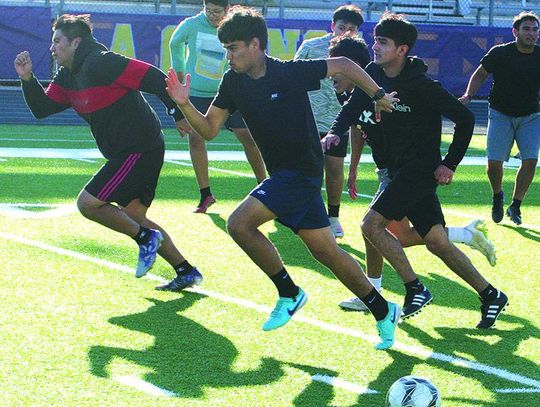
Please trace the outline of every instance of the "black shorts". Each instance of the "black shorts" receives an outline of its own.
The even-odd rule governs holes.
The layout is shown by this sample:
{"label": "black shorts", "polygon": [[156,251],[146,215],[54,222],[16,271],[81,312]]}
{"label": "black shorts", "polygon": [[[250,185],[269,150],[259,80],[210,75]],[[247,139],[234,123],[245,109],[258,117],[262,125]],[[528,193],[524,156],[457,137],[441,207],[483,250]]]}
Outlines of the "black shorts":
{"label": "black shorts", "polygon": [[[349,131],[340,136],[340,142],[337,146],[333,145],[323,154],[336,157],[346,157],[349,139]],[[328,133],[319,133],[321,141]]]}
{"label": "black shorts", "polygon": [[101,201],[108,202],[114,202],[125,207],[132,201],[138,198],[144,206],[149,207],[154,199],[155,193],[160,172],[163,164],[164,156],[164,147],[147,152],[126,154],[107,161],[86,185],[83,189]]}
{"label": "black shorts", "polygon": [[427,235],[433,226],[440,224],[444,227],[445,222],[440,203],[436,193],[437,183],[432,172],[428,171],[416,171],[409,168],[404,168],[391,177],[391,181],[380,195],[371,203],[370,208],[382,215],[385,219],[400,221],[404,216],[408,217],[417,232],[423,238]]}

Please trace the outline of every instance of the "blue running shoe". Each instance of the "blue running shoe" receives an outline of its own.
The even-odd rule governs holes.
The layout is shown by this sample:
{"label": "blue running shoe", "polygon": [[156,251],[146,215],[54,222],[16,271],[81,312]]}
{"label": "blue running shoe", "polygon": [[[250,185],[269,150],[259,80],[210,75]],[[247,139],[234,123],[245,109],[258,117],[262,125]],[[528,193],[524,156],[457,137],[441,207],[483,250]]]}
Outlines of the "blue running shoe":
{"label": "blue running shoe", "polygon": [[394,344],[395,338],[395,330],[401,315],[401,307],[397,304],[388,301],[388,306],[389,310],[387,316],[382,320],[377,322],[377,328],[381,341],[374,347],[378,350],[383,350],[388,349]]}
{"label": "blue running shoe", "polygon": [[263,331],[269,331],[274,330],[286,324],[296,312],[304,306],[307,301],[307,296],[303,290],[300,287],[297,296],[291,298],[287,297],[280,297],[275,306],[268,319],[263,325]]}
{"label": "blue running shoe", "polygon": [[185,288],[190,287],[201,284],[203,280],[202,274],[194,267],[189,273],[181,275],[177,275],[173,280],[166,284],[158,286],[154,289],[162,291],[171,291],[176,292],[180,291]]}
{"label": "blue running shoe", "polygon": [[147,243],[139,246],[139,254],[137,266],[136,271],[136,277],[139,278],[145,276],[150,269],[151,269],[155,262],[158,250],[160,247],[163,240],[163,236],[159,230],[150,229],[150,237]]}

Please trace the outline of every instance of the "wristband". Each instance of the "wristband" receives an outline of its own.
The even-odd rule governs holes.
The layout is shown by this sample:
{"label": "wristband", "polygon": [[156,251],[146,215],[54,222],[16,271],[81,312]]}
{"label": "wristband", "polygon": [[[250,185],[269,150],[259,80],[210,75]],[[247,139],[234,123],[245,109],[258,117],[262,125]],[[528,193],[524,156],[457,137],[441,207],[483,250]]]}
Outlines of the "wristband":
{"label": "wristband", "polygon": [[375,102],[381,99],[385,96],[386,93],[384,89],[383,88],[379,88],[373,96],[372,99],[373,102]]}

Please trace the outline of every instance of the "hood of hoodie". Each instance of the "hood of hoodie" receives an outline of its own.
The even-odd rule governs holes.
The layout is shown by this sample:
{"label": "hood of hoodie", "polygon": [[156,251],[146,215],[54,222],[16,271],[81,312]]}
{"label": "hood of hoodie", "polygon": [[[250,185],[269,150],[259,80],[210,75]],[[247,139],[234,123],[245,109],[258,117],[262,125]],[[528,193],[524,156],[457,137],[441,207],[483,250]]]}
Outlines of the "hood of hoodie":
{"label": "hood of hoodie", "polygon": [[90,38],[82,40],[76,50],[72,67],[71,71],[75,74],[80,70],[83,63],[87,56],[91,53],[96,51],[100,52],[104,52],[108,51],[106,47],[102,44],[98,42],[95,38],[91,37]]}
{"label": "hood of hoodie", "polygon": [[425,74],[427,71],[428,67],[423,60],[417,57],[413,56],[414,57],[407,57],[403,68],[399,75],[394,80],[401,81],[409,81],[412,79]]}

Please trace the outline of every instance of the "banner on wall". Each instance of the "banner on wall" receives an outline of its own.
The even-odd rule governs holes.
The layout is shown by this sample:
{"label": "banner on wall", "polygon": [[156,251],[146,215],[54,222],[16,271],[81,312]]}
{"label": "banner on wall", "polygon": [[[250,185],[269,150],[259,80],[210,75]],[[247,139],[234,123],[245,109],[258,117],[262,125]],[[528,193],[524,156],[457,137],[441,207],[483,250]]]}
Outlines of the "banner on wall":
{"label": "banner on wall", "polygon": [[0,63],[0,79],[18,79],[13,62],[18,53],[26,50],[30,52],[33,64],[33,70],[36,76],[47,79],[50,75],[50,54],[49,49],[51,41],[51,16],[50,9],[45,7],[0,7],[0,41],[2,45],[2,63]]}
{"label": "banner on wall", "polygon": [[[429,67],[428,75],[440,81],[451,93],[458,95],[462,94],[472,73],[478,65],[480,60],[492,46],[513,40],[511,28],[430,25],[418,24],[419,38],[411,54],[419,56],[425,60]],[[151,63],[166,71],[170,65],[170,54],[168,43],[176,26],[186,16],[135,15],[94,13],[92,19],[95,37],[113,51]],[[33,57],[36,74],[43,79],[49,78],[48,71],[50,64],[48,49],[50,42],[50,20],[45,17],[41,7],[41,17],[35,12],[28,17],[26,12],[15,10],[20,9],[33,11],[37,8],[17,7],[0,7],[0,39],[3,43],[24,44],[37,58]],[[268,54],[283,59],[292,59],[302,40],[325,34],[330,28],[329,21],[313,20],[289,20],[269,19],[267,22],[269,30]],[[370,47],[373,43],[372,34],[374,23],[364,23],[360,32]],[[0,67],[0,77],[17,79],[14,71],[5,69],[11,65],[5,61]],[[490,84],[486,82],[478,94],[482,96],[487,96]],[[4,19],[17,25],[17,29],[3,23]]]}

